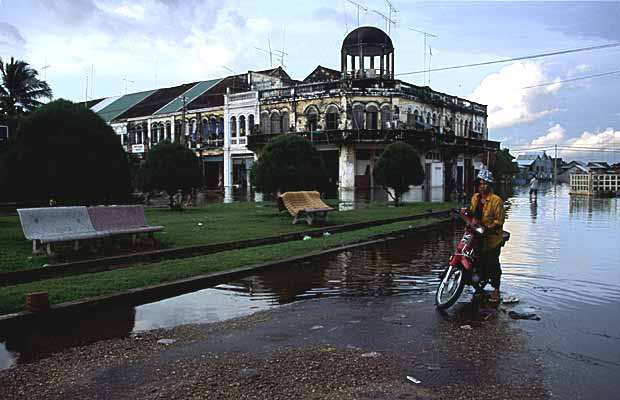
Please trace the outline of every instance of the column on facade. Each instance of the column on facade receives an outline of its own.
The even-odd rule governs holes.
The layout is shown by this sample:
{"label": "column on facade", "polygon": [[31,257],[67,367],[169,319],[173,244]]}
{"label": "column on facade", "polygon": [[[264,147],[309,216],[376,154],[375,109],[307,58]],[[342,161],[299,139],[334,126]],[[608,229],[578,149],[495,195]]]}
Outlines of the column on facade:
{"label": "column on facade", "polygon": [[151,137],[152,133],[151,128],[152,130],[151,124],[152,126],[152,120],[148,118],[147,123],[146,137],[144,141],[145,148],[149,148],[150,150],[151,144]]}
{"label": "column on facade", "polygon": [[175,121],[173,117],[170,121],[171,127],[171,142],[174,143],[175,141]]}
{"label": "column on facade", "polygon": [[340,147],[339,164],[339,186],[340,192],[347,191],[354,191],[355,187],[355,179],[356,155],[355,146],[349,145],[344,145]]}

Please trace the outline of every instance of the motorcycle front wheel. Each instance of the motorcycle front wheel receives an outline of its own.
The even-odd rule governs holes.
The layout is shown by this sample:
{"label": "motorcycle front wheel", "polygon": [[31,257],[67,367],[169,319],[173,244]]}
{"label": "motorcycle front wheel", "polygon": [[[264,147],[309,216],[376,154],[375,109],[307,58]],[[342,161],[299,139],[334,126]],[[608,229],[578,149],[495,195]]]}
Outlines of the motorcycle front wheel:
{"label": "motorcycle front wheel", "polygon": [[453,305],[459,298],[465,286],[464,271],[461,265],[453,267],[448,267],[443,278],[440,283],[436,293],[435,303],[437,308],[442,309],[446,309]]}

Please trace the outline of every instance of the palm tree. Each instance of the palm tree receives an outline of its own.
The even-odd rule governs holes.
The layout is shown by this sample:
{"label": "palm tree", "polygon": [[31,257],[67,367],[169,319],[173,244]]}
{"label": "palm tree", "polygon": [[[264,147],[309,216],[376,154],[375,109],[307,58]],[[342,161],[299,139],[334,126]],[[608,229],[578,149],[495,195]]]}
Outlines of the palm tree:
{"label": "palm tree", "polygon": [[0,113],[6,116],[19,114],[31,111],[42,104],[39,99],[45,98],[52,99],[52,91],[46,82],[39,79],[37,71],[24,61],[15,60],[12,56],[10,62],[4,63],[0,57]]}

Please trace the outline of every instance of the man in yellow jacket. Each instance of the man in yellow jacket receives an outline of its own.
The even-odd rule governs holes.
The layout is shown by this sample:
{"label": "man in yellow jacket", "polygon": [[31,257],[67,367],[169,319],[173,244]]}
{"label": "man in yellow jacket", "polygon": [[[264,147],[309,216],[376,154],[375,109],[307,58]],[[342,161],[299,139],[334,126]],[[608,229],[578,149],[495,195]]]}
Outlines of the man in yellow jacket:
{"label": "man in yellow jacket", "polygon": [[500,299],[500,290],[501,268],[499,260],[500,253],[503,240],[502,229],[505,217],[505,213],[502,199],[492,191],[493,177],[492,173],[486,169],[482,169],[477,177],[477,191],[472,197],[469,210],[486,228],[485,233],[482,239],[482,245],[480,259],[481,270],[485,275],[489,277],[494,290],[491,296],[491,301],[498,302]]}

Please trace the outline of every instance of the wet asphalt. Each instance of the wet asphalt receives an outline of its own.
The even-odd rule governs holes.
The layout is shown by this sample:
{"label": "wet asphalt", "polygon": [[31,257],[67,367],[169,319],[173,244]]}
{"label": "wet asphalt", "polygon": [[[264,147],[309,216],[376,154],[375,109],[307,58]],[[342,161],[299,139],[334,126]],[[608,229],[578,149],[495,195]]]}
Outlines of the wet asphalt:
{"label": "wet asphalt", "polygon": [[[545,387],[542,360],[526,345],[523,324],[537,324],[537,321],[514,320],[508,317],[509,306],[473,305],[469,302],[458,303],[446,313],[440,313],[434,307],[432,294],[414,296],[329,298],[300,302],[229,321],[151,331],[64,350],[50,356],[0,372],[0,397],[7,400],[20,398],[37,399],[185,399],[189,398],[246,399],[506,399],[549,398],[552,394]],[[158,343],[159,339],[172,339],[169,344]],[[417,379],[419,383],[408,381],[407,376]]]}

